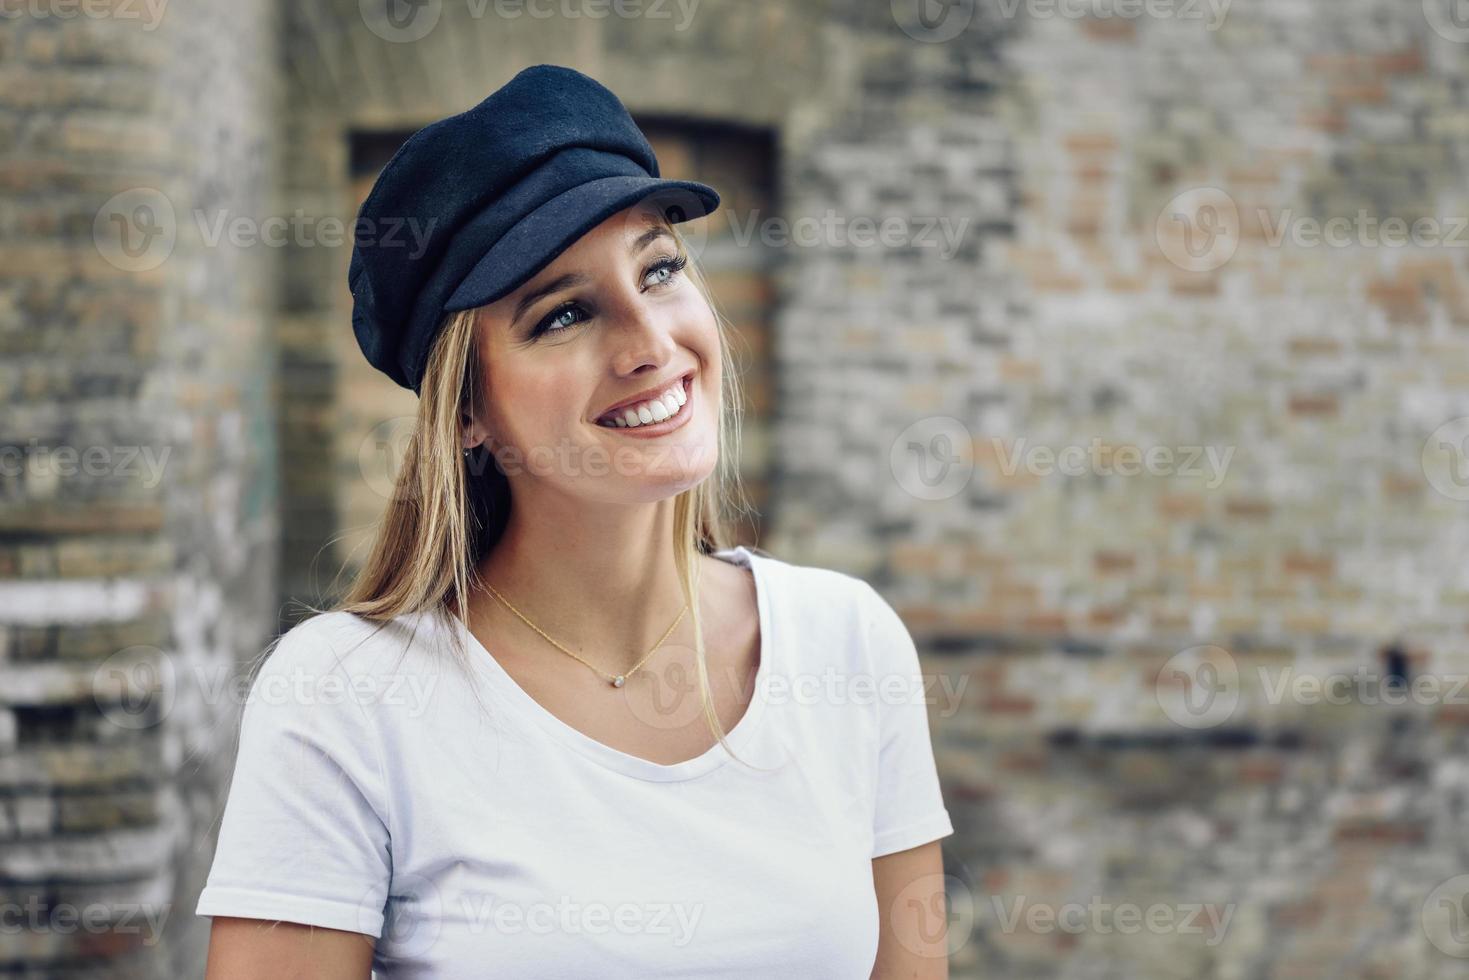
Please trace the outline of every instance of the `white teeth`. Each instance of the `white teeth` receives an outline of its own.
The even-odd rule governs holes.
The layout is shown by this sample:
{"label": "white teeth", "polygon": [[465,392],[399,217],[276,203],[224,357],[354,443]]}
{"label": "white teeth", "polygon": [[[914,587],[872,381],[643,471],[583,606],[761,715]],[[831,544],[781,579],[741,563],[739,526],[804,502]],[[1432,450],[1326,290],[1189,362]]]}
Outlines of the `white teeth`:
{"label": "white teeth", "polygon": [[683,382],[679,381],[675,385],[658,397],[637,405],[623,409],[620,416],[613,416],[610,422],[602,423],[610,427],[635,427],[663,421],[677,414],[680,408],[687,403],[688,396],[683,387]]}

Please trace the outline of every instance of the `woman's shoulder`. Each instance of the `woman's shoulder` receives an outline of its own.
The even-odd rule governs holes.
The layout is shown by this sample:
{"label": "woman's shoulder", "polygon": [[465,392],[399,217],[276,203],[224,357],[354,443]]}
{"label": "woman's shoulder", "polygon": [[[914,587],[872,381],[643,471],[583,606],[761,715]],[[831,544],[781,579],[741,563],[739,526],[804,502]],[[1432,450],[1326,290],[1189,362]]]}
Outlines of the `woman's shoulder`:
{"label": "woman's shoulder", "polygon": [[247,704],[259,702],[261,711],[308,720],[313,727],[344,723],[358,730],[369,715],[385,725],[392,716],[418,717],[427,709],[440,679],[442,637],[430,613],[406,613],[388,620],[375,620],[335,609],[312,615],[291,626],[264,650],[252,671]]}
{"label": "woman's shoulder", "polygon": [[865,633],[875,625],[891,626],[897,615],[887,601],[869,582],[855,574],[823,566],[790,561],[762,549],[738,546],[715,554],[759,571],[761,583],[769,586],[769,599],[773,609],[778,607],[785,614],[820,626],[824,631],[833,628],[852,628]]}
{"label": "woman's shoulder", "polygon": [[261,658],[260,674],[308,671],[318,676],[337,674],[350,678],[400,668],[414,660],[414,655],[433,645],[438,635],[434,618],[429,612],[404,613],[388,620],[376,620],[343,610],[328,610],[315,613],[294,624],[267,647]]}
{"label": "woman's shoulder", "polygon": [[785,586],[802,586],[814,589],[824,595],[839,593],[857,596],[871,589],[866,581],[853,574],[821,566],[797,563],[783,558],[759,547],[741,545],[715,552],[715,557],[751,568],[757,565],[765,575],[779,580],[779,584]]}

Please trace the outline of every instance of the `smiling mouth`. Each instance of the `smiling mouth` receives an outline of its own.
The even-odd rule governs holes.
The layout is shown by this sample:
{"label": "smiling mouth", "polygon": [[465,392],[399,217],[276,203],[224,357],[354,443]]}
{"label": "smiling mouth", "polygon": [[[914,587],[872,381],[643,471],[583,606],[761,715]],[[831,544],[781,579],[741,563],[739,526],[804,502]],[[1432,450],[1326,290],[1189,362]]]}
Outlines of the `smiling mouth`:
{"label": "smiling mouth", "polygon": [[643,429],[655,430],[665,426],[670,422],[680,422],[685,414],[690,410],[688,404],[691,398],[693,372],[689,372],[660,396],[607,413],[595,421],[599,427],[636,430]]}

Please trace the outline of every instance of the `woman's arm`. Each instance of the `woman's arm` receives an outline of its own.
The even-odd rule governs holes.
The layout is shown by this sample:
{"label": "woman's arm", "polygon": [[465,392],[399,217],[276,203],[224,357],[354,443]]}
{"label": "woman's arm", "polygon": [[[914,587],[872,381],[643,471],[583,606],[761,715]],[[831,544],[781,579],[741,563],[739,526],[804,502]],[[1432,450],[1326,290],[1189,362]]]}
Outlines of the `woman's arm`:
{"label": "woman's arm", "polygon": [[871,980],[947,980],[949,974],[947,956],[947,912],[940,841],[935,841],[873,859],[873,873],[879,913],[879,944]]}
{"label": "woman's arm", "polygon": [[370,980],[374,938],[364,934],[293,923],[221,916],[212,919],[205,980]]}

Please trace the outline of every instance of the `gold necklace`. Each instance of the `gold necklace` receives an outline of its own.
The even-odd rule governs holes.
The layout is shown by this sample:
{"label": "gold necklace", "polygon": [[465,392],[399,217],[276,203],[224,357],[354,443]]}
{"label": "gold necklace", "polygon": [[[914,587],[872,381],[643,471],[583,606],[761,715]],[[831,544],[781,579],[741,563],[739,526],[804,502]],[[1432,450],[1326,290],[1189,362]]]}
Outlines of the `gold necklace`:
{"label": "gold necklace", "polygon": [[554,646],[609,680],[613,687],[621,688],[627,679],[638,669],[656,652],[682,619],[688,608],[687,602],[673,623],[649,652],[640,661],[624,674],[613,675],[603,671],[560,644],[530,621],[492,586],[484,582],[487,589],[523,621]]}

